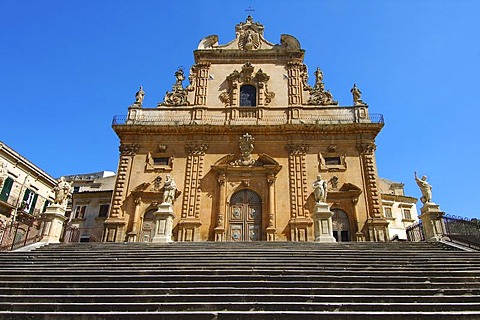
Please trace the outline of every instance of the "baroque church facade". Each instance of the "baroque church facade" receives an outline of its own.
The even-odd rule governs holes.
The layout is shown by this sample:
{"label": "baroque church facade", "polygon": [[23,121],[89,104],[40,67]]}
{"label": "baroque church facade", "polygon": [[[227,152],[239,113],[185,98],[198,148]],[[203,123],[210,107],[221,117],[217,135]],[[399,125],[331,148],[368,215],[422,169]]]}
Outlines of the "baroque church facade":
{"label": "baroque church facade", "polygon": [[384,125],[382,115],[369,113],[368,105],[362,102],[357,86],[352,87],[353,105],[341,107],[326,88],[321,70],[316,67],[314,87],[308,84],[308,70],[303,60],[305,52],[296,37],[282,34],[278,45],[264,39],[264,26],[249,17],[235,27],[236,38],[227,44],[219,44],[217,35],[212,35],[202,39],[194,53],[194,64],[190,70],[187,82],[184,70],[177,70],[173,87],[155,108],[143,107],[143,89],[138,90],[135,103],[128,108],[128,115],[114,117],[113,128],[120,140],[120,158],[112,201],[102,240],[112,242],[134,241],[148,242],[155,238],[155,214],[165,195],[165,181],[173,181],[176,186],[172,199],[172,241],[315,241],[312,215],[316,202],[312,184],[319,176],[328,183],[326,202],[332,214],[331,227],[336,241],[389,241],[388,222],[383,213],[375,155],[375,139]]}

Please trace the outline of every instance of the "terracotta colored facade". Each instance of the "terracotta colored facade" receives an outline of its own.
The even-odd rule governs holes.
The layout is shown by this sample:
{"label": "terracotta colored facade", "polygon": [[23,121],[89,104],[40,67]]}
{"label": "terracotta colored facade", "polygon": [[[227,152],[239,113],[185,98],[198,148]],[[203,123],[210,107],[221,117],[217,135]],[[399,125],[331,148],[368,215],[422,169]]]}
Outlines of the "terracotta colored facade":
{"label": "terracotta colored facade", "polygon": [[190,70],[187,86],[183,87],[184,73],[180,68],[175,74],[176,82],[156,108],[144,108],[141,91],[125,117],[115,117],[113,127],[120,140],[120,156],[116,183],[109,216],[105,223],[104,241],[151,241],[153,234],[153,212],[162,200],[164,180],[169,174],[179,188],[173,205],[174,219],[173,240],[181,241],[314,241],[311,211],[315,205],[312,183],[319,174],[328,182],[327,202],[333,212],[334,233],[338,241],[385,241],[389,239],[387,223],[382,210],[375,156],[375,138],[383,126],[383,116],[369,114],[367,106],[353,87],[354,106],[339,106],[325,86],[321,69],[315,71],[315,86],[309,86],[307,67],[303,64],[304,50],[293,36],[281,35],[280,44],[274,45],[263,38],[263,26],[250,17],[236,26],[236,38],[228,44],[219,45],[217,36],[205,37],[194,52],[195,63]]}

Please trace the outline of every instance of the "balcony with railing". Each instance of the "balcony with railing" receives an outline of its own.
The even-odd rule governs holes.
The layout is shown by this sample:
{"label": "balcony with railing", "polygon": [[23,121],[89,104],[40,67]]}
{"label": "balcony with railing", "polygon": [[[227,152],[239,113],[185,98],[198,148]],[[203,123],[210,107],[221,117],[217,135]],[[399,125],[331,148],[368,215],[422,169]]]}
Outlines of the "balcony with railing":
{"label": "balcony with railing", "polygon": [[384,124],[383,114],[369,114],[366,108],[362,107],[310,108],[306,107],[292,108],[262,108],[236,107],[220,109],[218,108],[180,108],[138,109],[130,109],[128,115],[118,115],[113,118],[112,126],[171,126],[194,125],[222,126],[227,125],[231,126],[254,125],[284,125],[288,124],[309,125],[321,125],[344,124],[361,123]]}

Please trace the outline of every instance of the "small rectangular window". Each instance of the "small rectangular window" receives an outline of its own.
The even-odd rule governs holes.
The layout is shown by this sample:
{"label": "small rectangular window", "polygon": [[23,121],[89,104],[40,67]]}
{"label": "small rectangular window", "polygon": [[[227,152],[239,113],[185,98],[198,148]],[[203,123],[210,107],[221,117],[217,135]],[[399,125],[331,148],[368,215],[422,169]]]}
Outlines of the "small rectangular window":
{"label": "small rectangular window", "polygon": [[153,164],[157,166],[158,165],[164,166],[168,166],[169,164],[170,158],[166,157],[154,157],[153,160]]}
{"label": "small rectangular window", "polygon": [[330,165],[341,165],[341,161],[340,157],[325,157],[325,163],[327,166]]}
{"label": "small rectangular window", "polygon": [[407,220],[411,220],[411,213],[410,209],[404,209],[403,211],[404,219]]}
{"label": "small rectangular window", "polygon": [[384,213],[386,218],[390,218],[394,217],[392,215],[392,208],[390,207],[384,207]]}
{"label": "small rectangular window", "polygon": [[102,204],[104,205],[100,205],[98,217],[107,217],[109,209],[109,204]]}
{"label": "small rectangular window", "polygon": [[75,218],[78,219],[83,219],[85,215],[86,209],[87,206],[85,205],[78,205],[80,206],[76,206],[75,214]]}

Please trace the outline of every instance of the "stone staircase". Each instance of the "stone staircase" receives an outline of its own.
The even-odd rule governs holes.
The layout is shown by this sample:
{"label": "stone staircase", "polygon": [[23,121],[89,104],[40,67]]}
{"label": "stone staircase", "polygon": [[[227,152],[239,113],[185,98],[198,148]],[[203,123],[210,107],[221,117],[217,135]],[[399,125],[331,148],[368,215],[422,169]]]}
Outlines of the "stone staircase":
{"label": "stone staircase", "polygon": [[480,319],[480,252],[461,251],[440,243],[307,243],[285,242],[215,243],[176,243],[166,244],[126,243],[86,243],[49,245],[29,252],[12,252],[0,254],[0,319],[210,319],[327,319],[409,319]]}

